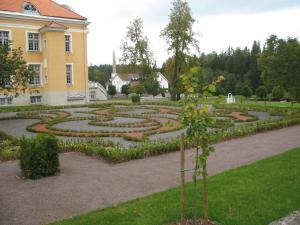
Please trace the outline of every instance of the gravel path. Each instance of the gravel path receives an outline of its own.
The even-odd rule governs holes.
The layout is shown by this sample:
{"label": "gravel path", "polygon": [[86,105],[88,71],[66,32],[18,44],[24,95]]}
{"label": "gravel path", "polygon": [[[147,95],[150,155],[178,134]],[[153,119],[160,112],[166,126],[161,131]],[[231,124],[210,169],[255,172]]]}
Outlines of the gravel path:
{"label": "gravel path", "polygon": [[[20,172],[17,160],[0,164],[0,225],[30,225],[43,224],[69,217],[92,210],[105,207],[168,189],[179,184],[179,151],[149,158],[114,165],[77,153],[65,153],[60,156],[62,173],[58,176],[46,178],[36,181],[28,180],[24,181],[19,177]],[[209,160],[209,175],[214,174],[259,160],[285,151],[300,145],[300,125],[246,137],[216,144],[216,152],[212,154]],[[193,151],[186,151],[187,168],[191,168]],[[188,179],[191,179],[191,174],[187,174]]]}
{"label": "gravel path", "polygon": [[36,133],[30,132],[26,130],[26,127],[32,124],[41,121],[38,119],[14,119],[10,120],[1,120],[0,123],[0,130],[5,132],[13,136],[20,137],[24,136],[28,137],[32,137],[36,136]]}

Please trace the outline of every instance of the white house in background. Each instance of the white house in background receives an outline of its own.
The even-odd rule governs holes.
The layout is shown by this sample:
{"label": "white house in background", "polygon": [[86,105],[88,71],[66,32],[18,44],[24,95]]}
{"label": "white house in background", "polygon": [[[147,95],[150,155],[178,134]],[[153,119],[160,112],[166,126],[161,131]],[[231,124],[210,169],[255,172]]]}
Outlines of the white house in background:
{"label": "white house in background", "polygon": [[89,100],[92,101],[102,100],[106,100],[108,99],[108,95],[106,90],[100,83],[96,82],[89,81],[88,85],[89,89]]}
{"label": "white house in background", "polygon": [[138,74],[112,74],[112,77],[110,81],[112,85],[116,87],[116,91],[119,93],[121,93],[121,89],[123,85],[127,85],[134,81],[138,81],[140,77]]}
{"label": "white house in background", "polygon": [[160,88],[164,89],[168,89],[169,88],[169,84],[167,79],[166,78],[162,73],[158,72],[157,77],[157,81],[159,82]]}
{"label": "white house in background", "polygon": [[[138,81],[140,79],[140,75],[138,74],[118,74],[116,70],[116,65],[115,54],[113,51],[113,69],[109,83],[116,87],[116,91],[119,93],[121,93],[121,89],[123,85],[127,85],[131,83],[132,82]],[[164,75],[162,73],[158,72],[157,75],[157,80],[159,83],[160,87],[164,89],[168,89],[169,85],[168,86],[168,81]]]}

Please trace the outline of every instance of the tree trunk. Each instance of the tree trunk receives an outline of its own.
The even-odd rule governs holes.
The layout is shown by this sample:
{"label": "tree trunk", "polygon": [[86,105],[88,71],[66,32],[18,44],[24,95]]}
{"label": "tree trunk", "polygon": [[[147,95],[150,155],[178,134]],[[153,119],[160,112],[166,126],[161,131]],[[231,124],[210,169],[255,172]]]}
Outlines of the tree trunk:
{"label": "tree trunk", "polygon": [[203,183],[203,201],[204,217],[204,225],[208,225],[208,188],[207,171],[207,167],[206,162],[203,166],[203,171],[202,175]]}

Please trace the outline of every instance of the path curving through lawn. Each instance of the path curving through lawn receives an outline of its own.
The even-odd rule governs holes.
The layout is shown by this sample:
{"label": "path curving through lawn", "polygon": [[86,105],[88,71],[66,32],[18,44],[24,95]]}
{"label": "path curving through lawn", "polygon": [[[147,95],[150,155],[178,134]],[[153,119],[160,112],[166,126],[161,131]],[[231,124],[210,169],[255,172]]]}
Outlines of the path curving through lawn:
{"label": "path curving through lawn", "polygon": [[[60,156],[61,164],[61,174],[55,177],[51,177],[35,181],[21,179],[18,161],[0,163],[0,225],[32,225],[43,224],[66,218],[95,209],[101,208],[147,195],[156,192],[165,190],[178,184],[179,152],[167,154],[139,160],[114,165],[77,153],[65,153]],[[300,125],[228,141],[216,144],[216,152],[209,158],[209,174],[214,174],[259,160],[285,151],[292,148],[300,146]],[[191,168],[193,151],[186,151],[187,164],[186,168]],[[191,179],[190,173],[187,179]]]}

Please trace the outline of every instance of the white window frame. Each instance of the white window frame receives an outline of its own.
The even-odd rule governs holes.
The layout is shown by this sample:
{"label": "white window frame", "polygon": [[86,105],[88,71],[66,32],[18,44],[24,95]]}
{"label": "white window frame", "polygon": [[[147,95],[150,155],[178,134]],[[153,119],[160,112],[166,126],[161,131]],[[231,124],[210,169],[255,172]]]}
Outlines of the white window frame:
{"label": "white window frame", "polygon": [[[41,104],[42,102],[42,96],[38,95],[32,95],[34,96],[30,96],[30,104]],[[40,102],[34,101],[36,102],[32,102],[32,98],[40,98]]]}
{"label": "white window frame", "polygon": [[[65,49],[65,53],[72,53],[72,34],[68,33],[67,32],[64,36],[64,43]],[[66,42],[65,37],[68,36],[70,37],[69,43],[69,47],[70,51],[66,51]]]}
{"label": "white window frame", "polygon": [[0,29],[0,31],[8,32],[9,33],[9,37],[8,37],[10,42],[11,40],[12,42],[12,31],[9,29]]}
{"label": "white window frame", "polygon": [[91,90],[90,93],[90,99],[96,99],[96,91],[95,90]]}
{"label": "white window frame", "polygon": [[0,106],[6,105],[6,98],[4,97],[0,97]]}
{"label": "white window frame", "polygon": [[43,78],[42,80],[43,76],[43,63],[39,62],[28,62],[27,64],[28,68],[30,65],[39,65],[40,67],[40,77],[39,75],[40,79],[38,80],[40,80],[40,84],[31,84],[29,83],[30,86],[43,86]]}
{"label": "white window frame", "polygon": [[[66,63],[65,66],[65,73],[66,83],[69,87],[70,86],[74,85],[74,70],[73,63]],[[67,66],[70,65],[71,67],[71,83],[68,83],[67,80]]]}
{"label": "white window frame", "polygon": [[[40,15],[40,14],[36,6],[33,4],[29,2],[25,2],[23,5],[23,11],[25,14],[32,15]],[[35,10],[36,11],[30,10],[26,10],[25,8],[26,6],[30,6],[34,8]]]}
{"label": "white window frame", "polygon": [[[27,52],[41,52],[41,38],[42,40],[41,36],[41,33],[36,31],[26,31],[26,48]],[[39,45],[39,49],[37,50],[29,50],[29,40],[28,36],[30,32],[31,33],[39,34],[39,42],[38,40]]]}

